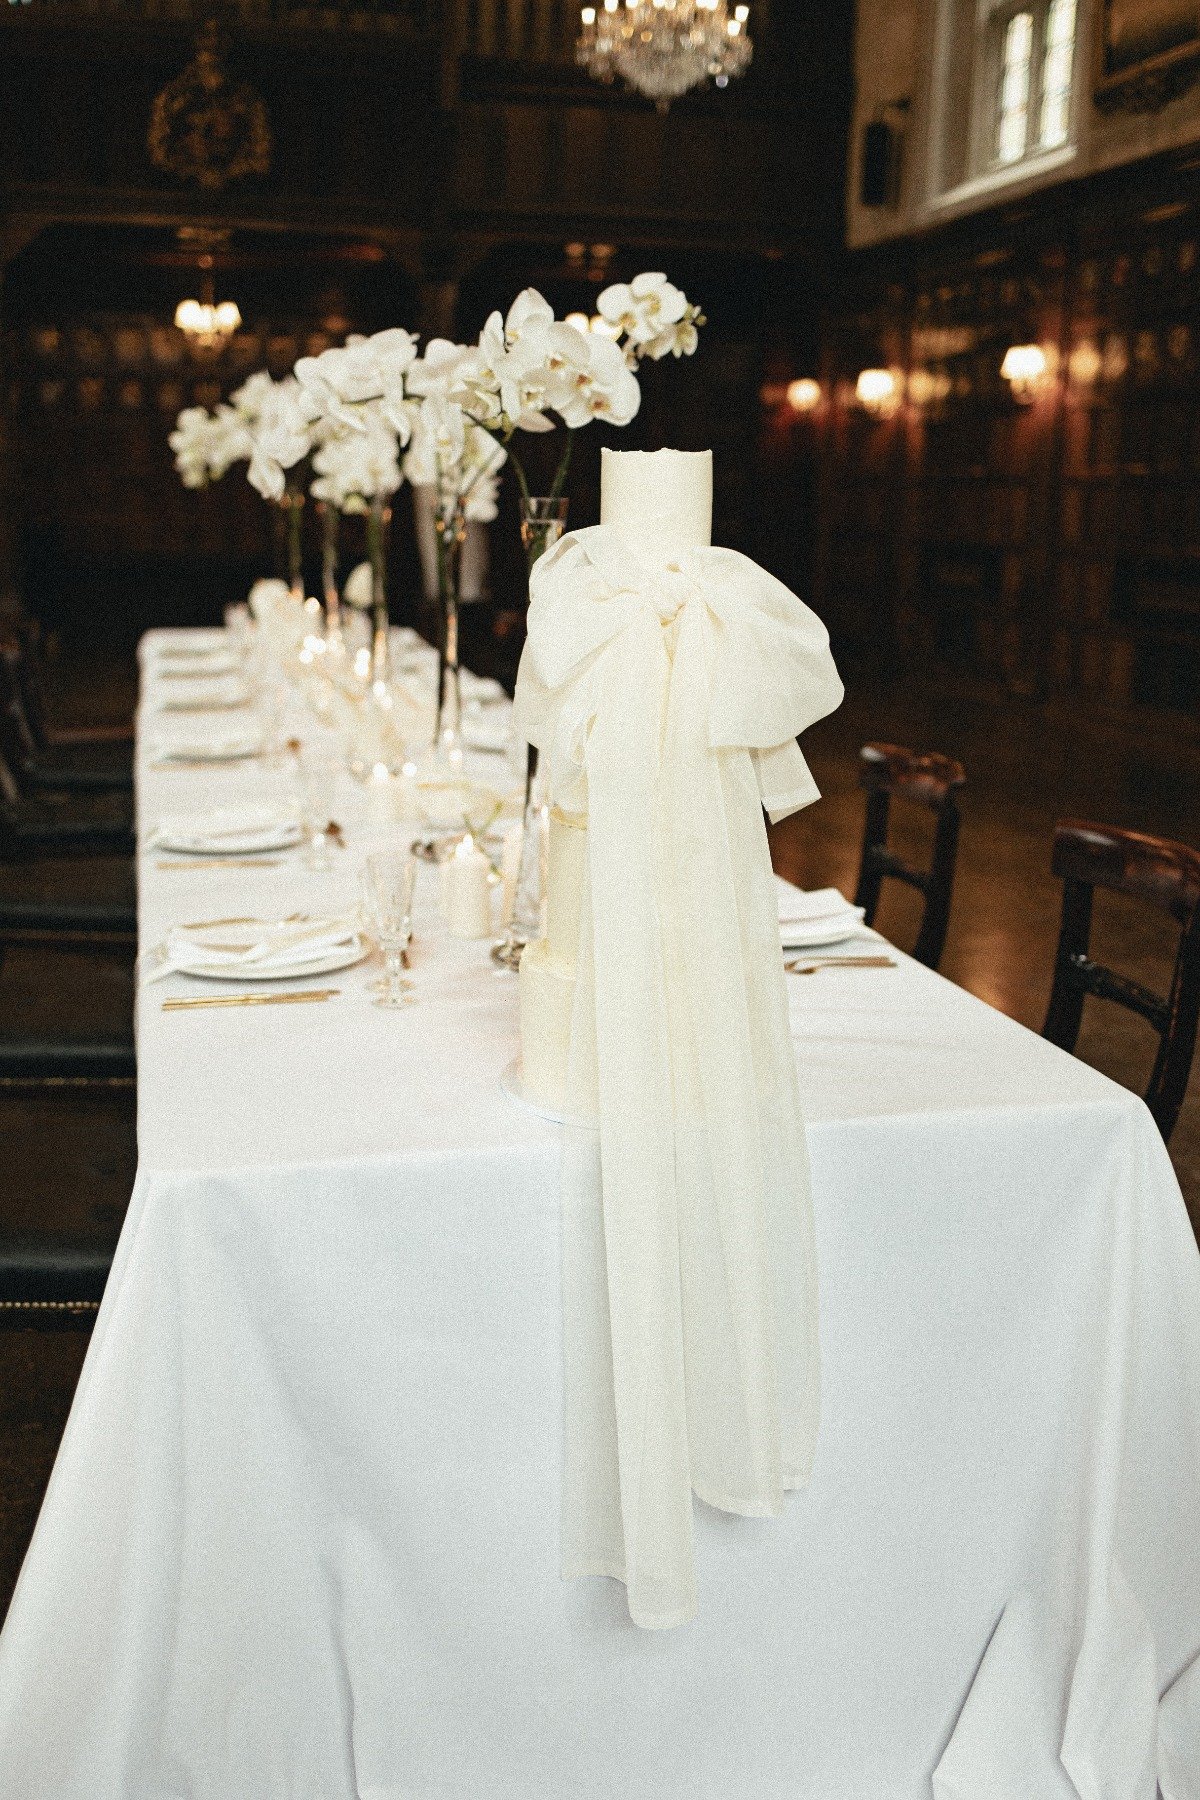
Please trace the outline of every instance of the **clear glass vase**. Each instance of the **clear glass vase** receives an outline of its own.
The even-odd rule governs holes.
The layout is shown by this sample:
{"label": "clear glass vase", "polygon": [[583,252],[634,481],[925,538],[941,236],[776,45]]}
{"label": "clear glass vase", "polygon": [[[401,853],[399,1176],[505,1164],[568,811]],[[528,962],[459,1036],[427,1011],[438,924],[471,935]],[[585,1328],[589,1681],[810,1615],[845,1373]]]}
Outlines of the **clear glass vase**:
{"label": "clear glass vase", "polygon": [[456,500],[449,513],[438,512],[435,522],[440,611],[438,697],[433,747],[438,760],[454,768],[461,768],[462,761],[460,664],[459,659],[459,610],[462,554],[466,536],[466,517],[462,503]]}
{"label": "clear glass vase", "polygon": [[[493,960],[505,967],[517,969],[525,945],[541,935],[543,892],[543,806],[537,783],[538,753],[532,744],[527,750],[520,864],[512,917],[503,938],[492,949]],[[520,503],[521,535],[529,569],[560,540],[566,527],[569,502],[562,496],[535,497],[523,495]]]}
{"label": "clear glass vase", "polygon": [[366,516],[366,534],[368,558],[371,570],[372,600],[371,694],[378,701],[390,700],[391,676],[386,562],[387,542],[392,512],[390,499],[379,495],[371,501]]}
{"label": "clear glass vase", "polygon": [[322,529],[322,592],[324,604],[324,633],[327,653],[341,658],[345,650],[341,617],[341,600],[338,580],[340,511],[331,501],[318,502],[318,508]]}
{"label": "clear glass vase", "polygon": [[306,496],[298,490],[286,488],[279,502],[283,524],[284,556],[287,582],[293,599],[302,604],[305,598],[303,567],[303,510]]}

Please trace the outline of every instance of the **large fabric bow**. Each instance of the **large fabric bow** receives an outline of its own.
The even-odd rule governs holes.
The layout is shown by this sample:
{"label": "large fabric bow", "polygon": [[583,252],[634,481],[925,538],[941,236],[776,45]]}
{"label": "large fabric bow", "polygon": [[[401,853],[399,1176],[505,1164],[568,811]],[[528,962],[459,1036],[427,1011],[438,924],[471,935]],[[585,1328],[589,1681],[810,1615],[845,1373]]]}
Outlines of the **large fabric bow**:
{"label": "large fabric bow", "polygon": [[528,638],[517,683],[517,726],[545,757],[550,800],[588,819],[588,848],[567,1081],[573,1127],[565,1134],[562,1190],[566,1412],[563,1573],[609,1573],[626,1581],[631,1618],[647,1627],[679,1624],[695,1612],[691,1493],[735,1514],[777,1514],[784,1491],[805,1481],[815,1441],[819,1391],[815,1269],[807,1165],[763,806],[776,817],[817,797],[794,737],[842,699],[822,623],[792,593],[747,559],[726,549],[694,550],[672,564],[647,566],[606,526],[567,536],[533,571]]}

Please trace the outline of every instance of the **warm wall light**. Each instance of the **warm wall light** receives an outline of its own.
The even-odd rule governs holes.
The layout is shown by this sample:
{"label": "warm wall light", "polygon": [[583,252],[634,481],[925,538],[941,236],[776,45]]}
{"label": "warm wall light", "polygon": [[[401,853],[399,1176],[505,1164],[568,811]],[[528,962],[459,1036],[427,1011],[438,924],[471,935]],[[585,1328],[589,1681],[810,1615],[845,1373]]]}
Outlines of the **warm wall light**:
{"label": "warm wall light", "polygon": [[786,400],[789,407],[796,413],[811,412],[819,406],[822,396],[820,383],[812,377],[801,377],[791,381],[786,387]]}
{"label": "warm wall light", "polygon": [[1006,352],[1000,370],[1002,377],[1009,382],[1014,398],[1023,402],[1031,401],[1046,378],[1049,364],[1045,351],[1039,344],[1011,345]]}
{"label": "warm wall light", "polygon": [[1068,360],[1068,369],[1072,381],[1084,385],[1090,385],[1098,381],[1102,368],[1102,357],[1095,343],[1090,340],[1083,340],[1072,350]]}
{"label": "warm wall light", "polygon": [[894,409],[899,397],[897,376],[888,368],[866,368],[859,373],[855,387],[855,396],[859,404],[871,413],[882,414]]}

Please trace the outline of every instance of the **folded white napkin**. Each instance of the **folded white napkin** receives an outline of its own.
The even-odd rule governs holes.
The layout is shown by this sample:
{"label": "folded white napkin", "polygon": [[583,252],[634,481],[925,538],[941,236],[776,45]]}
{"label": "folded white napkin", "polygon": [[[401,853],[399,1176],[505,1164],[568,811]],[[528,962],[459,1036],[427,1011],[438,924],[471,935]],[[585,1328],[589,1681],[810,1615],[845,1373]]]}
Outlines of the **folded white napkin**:
{"label": "folded white napkin", "polygon": [[513,734],[510,716],[496,717],[469,716],[463,718],[462,729],[463,742],[469,748],[485,752],[504,753],[509,748]]}
{"label": "folded white napkin", "polygon": [[282,975],[292,969],[305,969],[313,962],[333,952],[358,950],[361,942],[357,920],[351,914],[343,917],[268,921],[237,921],[211,926],[181,926],[170,929],[162,949],[161,959],[145,978],[148,983],[159,981],[174,973],[221,973],[230,975],[244,971],[248,978]]}
{"label": "folded white napkin", "polygon": [[215,762],[259,755],[264,747],[261,732],[242,731],[213,736],[178,739],[156,743],[151,749],[150,758],[152,765],[159,766],[176,762]]}
{"label": "folded white napkin", "polygon": [[460,670],[460,693],[464,701],[482,705],[503,701],[506,697],[505,691],[500,683],[492,678],[481,677],[468,670]]}
{"label": "folded white napkin", "polygon": [[242,666],[241,660],[233,651],[217,649],[201,649],[186,655],[164,652],[156,659],[155,672],[157,678],[182,681],[189,679],[209,678],[239,672]]}
{"label": "folded white napkin", "polygon": [[249,703],[249,691],[241,681],[228,677],[214,680],[204,676],[193,682],[173,684],[156,697],[157,710],[162,711],[209,709],[217,710],[239,708]]}
{"label": "folded white napkin", "polygon": [[229,635],[223,627],[191,628],[167,634],[150,644],[151,654],[160,657],[188,657],[222,650],[229,647]]}
{"label": "folded white napkin", "polygon": [[285,846],[299,841],[302,829],[293,813],[262,808],[246,809],[223,808],[162,818],[147,836],[148,846],[190,852],[232,853]]}
{"label": "folded white napkin", "polygon": [[836,888],[803,891],[777,877],[777,889],[781,942],[784,949],[801,949],[841,941],[850,935],[865,935],[867,929],[862,926],[863,909],[852,905]]}

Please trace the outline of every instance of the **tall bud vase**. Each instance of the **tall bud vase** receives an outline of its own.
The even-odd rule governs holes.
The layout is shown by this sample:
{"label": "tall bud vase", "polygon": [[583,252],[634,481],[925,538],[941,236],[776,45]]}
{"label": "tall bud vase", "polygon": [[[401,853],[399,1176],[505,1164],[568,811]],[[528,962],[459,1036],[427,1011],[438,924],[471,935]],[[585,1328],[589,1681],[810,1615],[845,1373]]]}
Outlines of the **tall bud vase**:
{"label": "tall bud vase", "polygon": [[459,645],[459,609],[462,554],[466,536],[466,519],[463,504],[457,500],[448,516],[439,511],[435,521],[439,594],[441,613],[439,648],[438,704],[433,747],[439,759],[459,767],[462,759]]}
{"label": "tall bud vase", "polygon": [[376,700],[390,700],[390,678],[389,619],[386,580],[386,561],[387,537],[391,519],[390,499],[378,495],[370,503],[366,518],[367,549],[372,581],[372,637],[371,682],[372,693]]}
{"label": "tall bud vase", "polygon": [[305,496],[301,491],[287,488],[279,502],[283,514],[286,564],[286,579],[293,599],[302,604],[305,598],[303,570],[303,546],[302,527]]}
{"label": "tall bud vase", "polygon": [[324,605],[324,628],[327,653],[340,656],[344,650],[341,622],[341,606],[338,582],[338,542],[340,511],[331,501],[322,501],[317,504],[322,526],[322,589]]}
{"label": "tall bud vase", "polygon": [[[538,752],[532,744],[527,750],[520,864],[512,917],[502,940],[493,947],[493,960],[505,967],[516,970],[525,946],[541,935],[543,868],[543,810],[537,784]],[[534,497],[522,495],[520,506],[522,540],[530,573],[538,559],[556,544],[566,528],[569,501],[563,497]]]}

